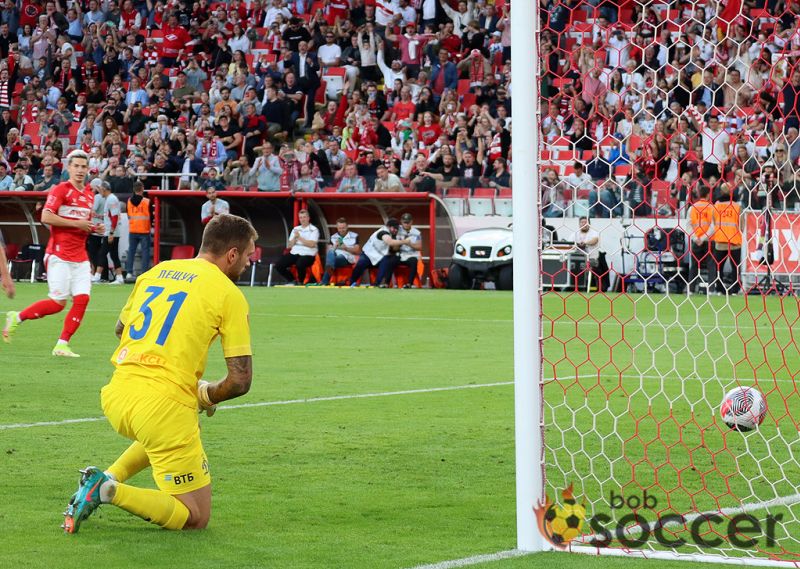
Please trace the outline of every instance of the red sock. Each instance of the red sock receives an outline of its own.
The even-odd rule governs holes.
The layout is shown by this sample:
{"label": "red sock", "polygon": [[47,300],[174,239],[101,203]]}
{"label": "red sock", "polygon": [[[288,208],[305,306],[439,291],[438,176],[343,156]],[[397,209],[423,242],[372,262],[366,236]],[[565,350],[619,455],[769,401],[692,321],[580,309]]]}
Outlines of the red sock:
{"label": "red sock", "polygon": [[68,342],[79,327],[83,316],[86,310],[89,300],[89,295],[76,295],[73,299],[72,305],[66,317],[60,338],[60,340]]}
{"label": "red sock", "polygon": [[20,320],[22,321],[42,318],[49,315],[57,313],[63,310],[64,306],[53,300],[48,298],[34,303],[20,312]]}

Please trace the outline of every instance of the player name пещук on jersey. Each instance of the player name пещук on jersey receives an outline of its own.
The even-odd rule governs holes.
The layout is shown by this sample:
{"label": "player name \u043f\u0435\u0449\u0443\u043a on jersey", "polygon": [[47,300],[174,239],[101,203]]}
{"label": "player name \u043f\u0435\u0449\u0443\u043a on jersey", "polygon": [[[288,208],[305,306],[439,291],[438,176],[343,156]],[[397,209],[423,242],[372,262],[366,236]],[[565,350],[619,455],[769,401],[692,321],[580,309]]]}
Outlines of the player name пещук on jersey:
{"label": "player name \u043f\u0435\u0449\u0443\u043a on jersey", "polygon": [[161,270],[157,278],[162,279],[168,279],[180,281],[189,281],[191,284],[198,275],[197,274],[180,271],[165,270]]}

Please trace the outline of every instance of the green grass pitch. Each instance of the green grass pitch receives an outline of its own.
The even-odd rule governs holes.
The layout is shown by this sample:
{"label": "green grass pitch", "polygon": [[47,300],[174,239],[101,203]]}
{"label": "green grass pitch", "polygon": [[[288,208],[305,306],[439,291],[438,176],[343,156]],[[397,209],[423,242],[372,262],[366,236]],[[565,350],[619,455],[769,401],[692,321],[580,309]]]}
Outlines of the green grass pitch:
{"label": "green grass pitch", "polygon": [[[64,314],[21,325],[12,345],[0,344],[0,523],[3,547],[1,567],[144,567],[405,568],[515,548],[513,385],[512,296],[506,293],[480,292],[258,288],[245,290],[251,305],[255,376],[250,394],[228,404],[271,403],[221,411],[203,422],[203,437],[214,481],[214,507],[210,527],[204,532],[166,532],[110,506],[103,507],[72,537],[59,529],[66,500],[75,489],[79,468],[91,463],[105,468],[128,444],[103,420],[53,425],[7,427],[11,425],[101,417],[99,390],[110,378],[116,316],[131,288],[98,286],[72,348],[83,356],[76,361],[50,357]],[[692,342],[679,326],[711,326],[716,318],[725,331],[741,327],[730,350],[743,350],[764,321],[746,323],[734,315],[743,309],[743,299],[734,299],[729,310],[723,299],[674,312],[675,300],[663,305],[641,296],[630,301],[619,296],[609,321],[580,330],[584,345],[574,340],[575,328],[555,323],[545,348],[552,362],[566,349],[583,377],[612,359],[642,386],[661,381],[659,389],[616,390],[608,368],[585,384],[610,394],[610,409],[620,413],[628,400],[650,409],[639,418],[642,439],[656,438],[658,414],[675,401],[674,416],[688,413],[685,402],[708,388],[715,405],[719,387],[702,379],[735,371],[738,359],[704,362],[692,357]],[[580,441],[591,426],[574,423],[575,409],[594,415],[601,433],[613,427],[594,394],[552,383],[544,391],[557,402],[551,411],[565,428],[547,430],[555,452],[563,460],[571,447],[587,449],[575,455],[575,477],[586,481],[579,489],[590,493],[614,468],[591,454],[629,452],[632,458],[665,451],[677,433],[664,431],[665,446],[652,448],[615,442]],[[478,565],[498,569],[529,567],[686,567],[679,563],[599,558],[552,553]],[[547,295],[545,315],[610,314],[608,301]],[[796,462],[758,442],[764,438],[742,437],[740,443],[787,469],[781,476],[799,478]],[[793,321],[785,321],[776,340],[761,356],[765,364],[779,354],[789,355],[788,368],[800,364],[787,339]],[[47,293],[43,285],[19,285],[16,300],[0,299],[0,311],[21,307]],[[667,351],[643,354],[614,347],[643,341],[684,351],[675,366]],[[213,347],[206,376],[215,380],[225,372],[220,349]],[[790,428],[773,423],[764,426],[767,435],[789,437]],[[547,470],[555,488],[570,478],[570,471]],[[780,384],[788,403],[797,418],[794,385]],[[764,313],[776,322],[780,304],[771,298]],[[132,479],[132,484],[155,487],[147,471]],[[575,365],[564,360],[554,366],[557,373],[575,372]],[[620,323],[635,318],[642,326],[627,325],[623,343]],[[777,493],[797,492],[784,483]],[[590,465],[599,481],[593,487]],[[658,393],[647,405],[646,393]]]}

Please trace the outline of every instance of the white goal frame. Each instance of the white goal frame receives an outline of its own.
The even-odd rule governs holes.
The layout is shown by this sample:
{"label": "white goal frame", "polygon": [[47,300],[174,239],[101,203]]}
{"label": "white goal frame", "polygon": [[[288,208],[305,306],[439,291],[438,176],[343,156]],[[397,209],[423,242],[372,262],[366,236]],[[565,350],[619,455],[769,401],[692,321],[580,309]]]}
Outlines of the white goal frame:
{"label": "white goal frame", "polygon": [[[515,417],[517,549],[522,552],[540,552],[554,549],[540,531],[533,508],[545,502],[545,471],[543,429],[543,352],[541,262],[540,167],[540,138],[539,127],[541,115],[540,82],[538,48],[540,32],[539,3],[531,0],[517,0],[512,3],[511,17],[513,77],[512,114],[515,124],[512,140],[514,203],[513,221],[514,257],[514,289],[513,293]],[[720,555],[671,551],[629,550],[618,548],[599,548],[576,544],[568,547],[567,552],[616,557],[630,557],[754,566],[785,567],[799,567],[800,563],[751,557],[728,557]]]}

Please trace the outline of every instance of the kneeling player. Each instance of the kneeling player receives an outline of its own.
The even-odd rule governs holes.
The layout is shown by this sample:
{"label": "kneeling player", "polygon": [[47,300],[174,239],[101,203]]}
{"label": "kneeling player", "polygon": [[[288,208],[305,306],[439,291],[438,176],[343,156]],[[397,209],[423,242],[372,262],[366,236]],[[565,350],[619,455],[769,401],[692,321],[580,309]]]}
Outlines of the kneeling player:
{"label": "kneeling player", "polygon": [[[111,359],[116,369],[109,384],[102,389],[101,399],[105,415],[117,431],[134,442],[105,472],[93,466],[83,470],[78,490],[68,504],[63,528],[69,533],[77,532],[81,523],[102,503],[110,503],[168,529],[202,529],[208,524],[211,511],[211,475],[200,437],[198,409],[212,416],[216,403],[244,395],[249,389],[252,376],[252,364],[247,300],[234,283],[249,265],[257,234],[251,224],[243,218],[225,214],[215,217],[205,228],[198,258],[163,262],[139,277],[134,289],[120,315],[116,330],[121,342]],[[228,370],[226,378],[214,383],[202,381],[209,346],[219,334]],[[152,474],[159,490],[137,488],[123,483],[147,466],[152,466]]]}

